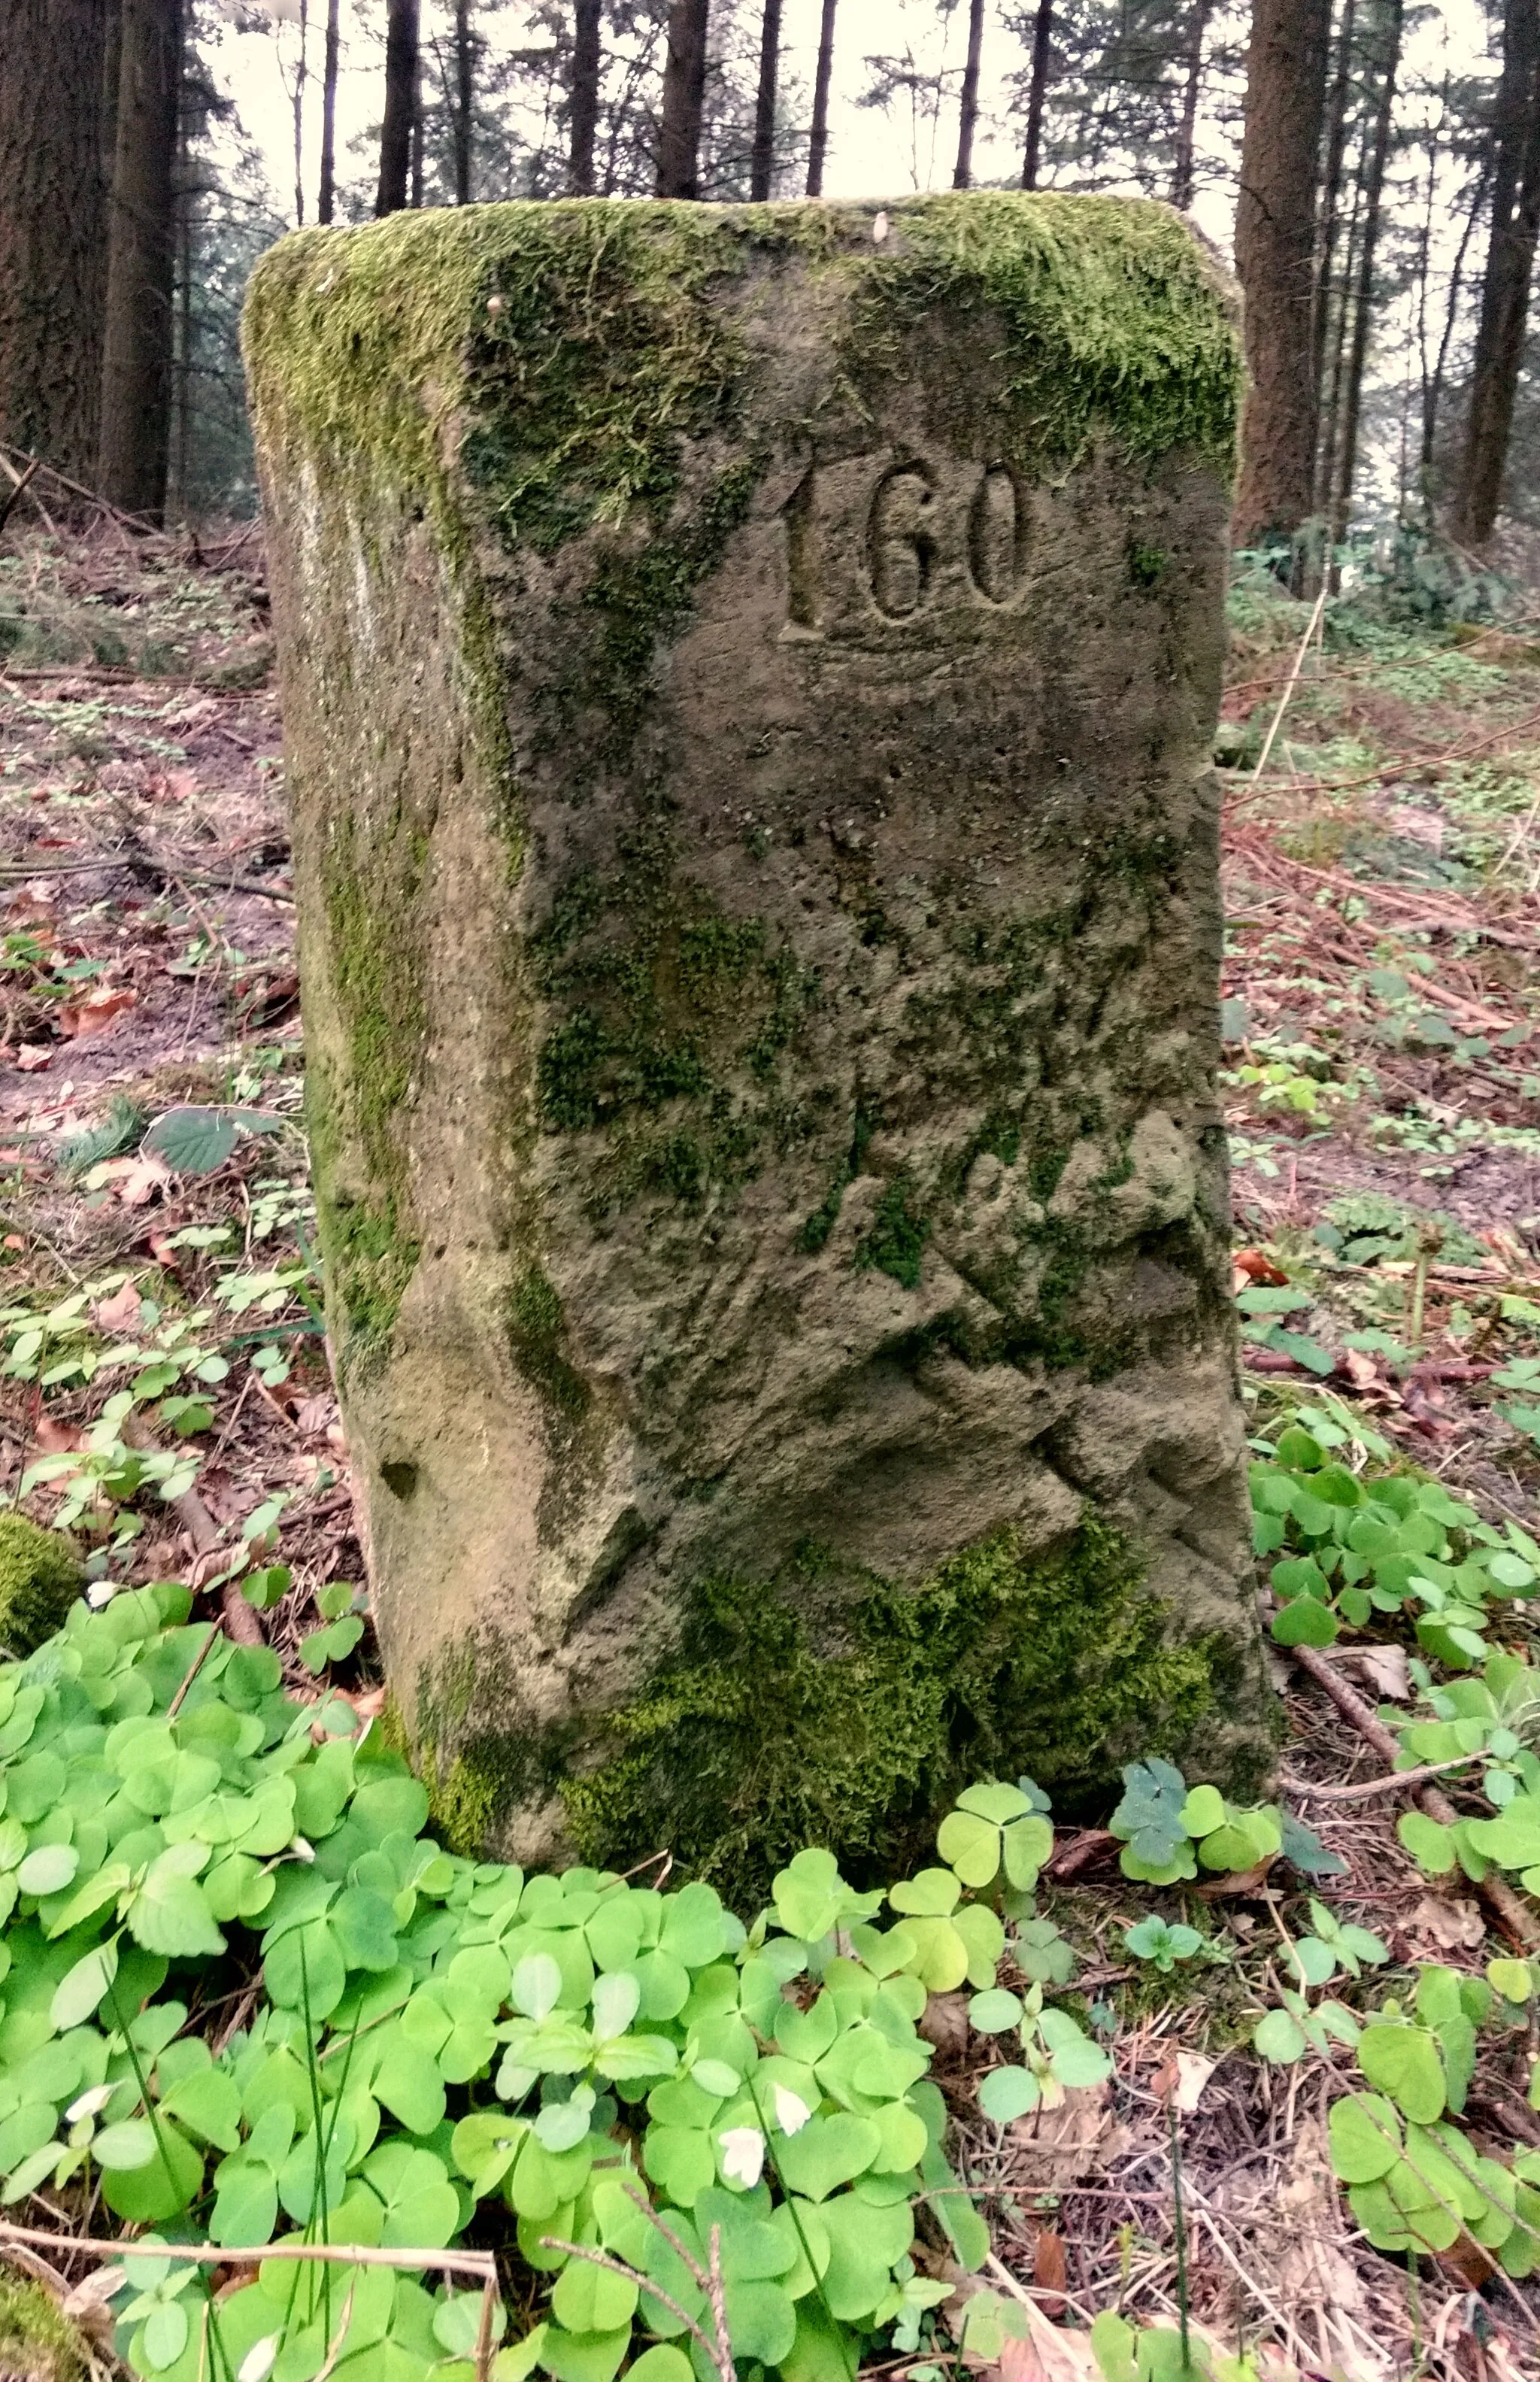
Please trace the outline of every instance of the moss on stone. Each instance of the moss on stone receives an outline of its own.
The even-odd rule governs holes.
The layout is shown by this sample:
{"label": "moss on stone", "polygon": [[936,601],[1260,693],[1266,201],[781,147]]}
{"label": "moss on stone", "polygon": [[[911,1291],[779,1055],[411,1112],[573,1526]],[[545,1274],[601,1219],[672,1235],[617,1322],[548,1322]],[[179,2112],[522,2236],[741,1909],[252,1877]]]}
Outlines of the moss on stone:
{"label": "moss on stone", "polygon": [[807,1617],[829,1597],[814,1556],[772,1585],[713,1581],[697,1590],[678,1653],[632,1705],[603,1722],[604,1756],[587,1774],[555,1777],[582,1858],[619,1868],[666,1842],[681,1862],[751,1899],[802,1843],[826,1843],[857,1868],[887,1874],[889,1862],[917,1853],[945,1800],[971,1779],[1028,1771],[1064,1805],[1106,1783],[1135,1753],[1179,1749],[1210,1704],[1217,1642],[1168,1641],[1164,1610],[1143,1591],[1143,1565],[1124,1537],[1092,1518],[1055,1551],[1028,1556],[1010,1528],[958,1553],[911,1596],[868,1578],[857,1584],[837,1625]]}
{"label": "moss on stone", "polygon": [[0,1641],[14,1653],[28,1654],[61,1627],[71,1605],[82,1592],[83,1576],[73,1544],[64,1534],[43,1528],[12,1511],[0,1516]]}
{"label": "moss on stone", "polygon": [[1228,473],[1233,467],[1241,379],[1238,330],[1219,297],[1215,276],[1179,217],[1157,204],[1069,194],[941,194],[901,212],[902,241],[874,258],[854,301],[849,367],[858,386],[903,357],[916,326],[939,304],[1003,321],[1012,366],[1002,406],[1016,433],[1012,461],[1042,468],[1075,456],[1098,432],[1110,436],[1132,462],[1147,466],[1171,448],[1190,448]]}
{"label": "moss on stone", "polygon": [[901,1175],[889,1182],[878,1197],[870,1225],[858,1243],[851,1260],[857,1270],[874,1269],[885,1273],[909,1290],[918,1288],[924,1247],[931,1231],[929,1220],[911,1210],[911,1185]]}
{"label": "moss on stone", "polygon": [[27,2376],[29,2382],[80,2382],[91,2362],[84,2339],[41,2284],[0,2270],[0,2364],[8,2376]]}

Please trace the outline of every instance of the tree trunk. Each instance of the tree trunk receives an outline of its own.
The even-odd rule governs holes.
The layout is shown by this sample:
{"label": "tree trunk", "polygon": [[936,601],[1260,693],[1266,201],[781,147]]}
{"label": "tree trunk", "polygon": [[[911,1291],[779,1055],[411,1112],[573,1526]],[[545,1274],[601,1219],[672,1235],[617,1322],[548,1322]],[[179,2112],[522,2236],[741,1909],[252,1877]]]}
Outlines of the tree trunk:
{"label": "tree trunk", "polygon": [[751,169],[751,200],[765,202],[771,197],[775,161],[775,141],[782,0],[764,0],[762,22],[761,50]]}
{"label": "tree trunk", "polygon": [[38,454],[72,476],[89,481],[94,473],[100,398],[106,188],[103,156],[103,79],[113,14],[108,0],[0,0],[0,440]]}
{"label": "tree trunk", "polygon": [[[1329,442],[1321,440],[1320,418],[1338,233],[1343,174],[1349,124],[1356,0],[1345,0],[1339,29],[1336,68],[1329,104],[1326,157],[1313,297],[1312,337],[1312,374],[1317,406],[1317,450],[1314,480],[1314,510],[1323,510],[1331,487]],[[1345,283],[1338,313],[1346,307]],[[1335,387],[1331,421],[1335,430]]]}
{"label": "tree trunk", "polygon": [[1021,187],[1028,191],[1036,188],[1040,166],[1042,129],[1048,76],[1053,17],[1052,0],[1038,0],[1034,27],[1028,98],[1027,119]]}
{"label": "tree trunk", "polygon": [[1311,513],[1317,417],[1312,331],[1315,251],[1316,182],[1325,104],[1330,12],[1329,0],[1254,0],[1249,53],[1245,120],[1235,235],[1236,266],[1245,295],[1244,329],[1249,378],[1233,534],[1237,544],[1249,546],[1271,536],[1292,537]]}
{"label": "tree trunk", "polygon": [[292,104],[295,215],[297,226],[304,223],[303,160],[304,96],[308,79],[308,0],[299,0],[299,49]]}
{"label": "tree trunk", "polygon": [[455,203],[462,206],[471,203],[472,114],[473,108],[475,46],[470,21],[470,0],[455,0],[454,38],[456,78],[453,123]]}
{"label": "tree trunk", "polygon": [[1204,43],[1213,7],[1213,0],[1193,0],[1190,19],[1186,65],[1187,70],[1182,114],[1178,131],[1170,195],[1170,204],[1185,212],[1192,205],[1194,184],[1195,131],[1202,79]]}
{"label": "tree trunk", "polygon": [[1359,256],[1352,340],[1347,377],[1339,460],[1331,522],[1331,536],[1334,546],[1345,534],[1355,475],[1363,385],[1374,298],[1374,271],[1401,42],[1403,0],[1388,0],[1384,43],[1384,65],[1364,193],[1363,229]]}
{"label": "tree trunk", "polygon": [[114,185],[111,203],[98,481],[103,494],[124,510],[158,521],[165,510],[172,390],[174,267],[177,218],[176,170],[183,33],[180,0],[124,0]]}
{"label": "tree trunk", "polygon": [[335,212],[336,106],[339,65],[339,0],[328,0],[324,66],[322,129],[317,215],[319,224],[332,224]]}
{"label": "tree trunk", "polygon": [[424,184],[425,164],[424,152],[423,56],[420,40],[414,64],[412,85],[409,182],[409,206],[420,211],[424,203]]}
{"label": "tree trunk", "polygon": [[601,61],[602,0],[575,0],[574,40],[569,109],[569,145],[568,189],[570,195],[592,195],[594,180],[594,145],[598,116]]}
{"label": "tree trunk", "polygon": [[375,210],[376,216],[384,216],[407,206],[418,80],[419,0],[387,0],[385,107],[381,131],[379,177]]}
{"label": "tree trunk", "polygon": [[1497,512],[1524,342],[1531,276],[1540,217],[1540,0],[1509,0],[1504,27],[1503,64],[1497,110],[1492,219],[1472,380],[1472,395],[1452,515],[1453,534],[1465,545],[1480,548],[1491,534]]}
{"label": "tree trunk", "polygon": [[968,45],[960,98],[959,145],[952,186],[962,190],[971,186],[972,171],[972,152],[979,109],[978,99],[984,28],[984,0],[971,0]]}
{"label": "tree trunk", "polygon": [[190,109],[181,111],[177,173],[177,227],[175,383],[175,443],[168,494],[177,513],[185,519],[189,510],[189,485],[191,445],[193,318],[193,215],[194,178],[190,155],[189,125]]}
{"label": "tree trunk", "polygon": [[699,198],[699,153],[703,106],[709,0],[670,0],[656,173],[656,195],[661,198],[692,200]]}
{"label": "tree trunk", "polygon": [[1425,394],[1420,463],[1424,510],[1432,525],[1432,491],[1438,413],[1446,378],[1448,361],[1459,313],[1465,261],[1485,198],[1489,177],[1489,160],[1478,177],[1450,271],[1444,322],[1432,375]]}
{"label": "tree trunk", "polygon": [[834,34],[837,0],[823,0],[811,129],[806,196],[821,197],[827,146],[829,97],[831,85]]}

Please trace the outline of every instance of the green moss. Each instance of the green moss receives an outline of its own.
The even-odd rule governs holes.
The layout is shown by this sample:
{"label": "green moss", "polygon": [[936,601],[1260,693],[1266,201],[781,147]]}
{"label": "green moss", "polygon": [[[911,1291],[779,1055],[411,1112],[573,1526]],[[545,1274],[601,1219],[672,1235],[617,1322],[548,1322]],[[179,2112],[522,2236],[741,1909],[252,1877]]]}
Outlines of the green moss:
{"label": "green moss", "polygon": [[557,1780],[582,1857],[621,1868],[663,1842],[695,1871],[727,1884],[750,1902],[802,1843],[824,1843],[878,1875],[891,1860],[922,1852],[934,1816],[967,1780],[1029,1770],[1064,1803],[1102,1785],[1134,1753],[1179,1748],[1209,1706],[1216,1644],[1167,1641],[1163,1610],[1143,1592],[1142,1563],[1124,1538],[1093,1518],[1056,1551],[1030,1556],[1008,1528],[954,1555],[912,1596],[866,1578],[830,1636],[806,1616],[827,1604],[827,1589],[811,1597],[808,1563],[771,1585],[715,1582],[698,1590],[677,1659],[660,1671],[634,1704],[603,1723],[604,1757],[589,1773]]}
{"label": "green moss", "polygon": [[82,1590],[84,1578],[72,1542],[62,1533],[44,1529],[14,1512],[0,1514],[0,1641],[15,1654],[28,1654],[61,1627],[66,1615]]}
{"label": "green moss", "polygon": [[541,1268],[530,1267],[516,1283],[509,1301],[509,1342],[515,1366],[555,1408],[573,1421],[581,1419],[592,1403],[592,1391],[566,1355],[566,1325],[559,1296]]}
{"label": "green moss", "polygon": [[912,1214],[910,1208],[911,1185],[900,1176],[887,1185],[876,1202],[871,1223],[853,1252],[852,1263],[857,1270],[874,1269],[885,1272],[907,1289],[918,1288],[923,1251],[931,1228],[927,1219]]}
{"label": "green moss", "polygon": [[56,2301],[40,2284],[0,2272],[0,2361],[8,2375],[28,2376],[30,2382],[79,2382],[92,2363],[82,2336],[61,2312]]}
{"label": "green moss", "polygon": [[1163,577],[1171,557],[1163,549],[1137,544],[1129,549],[1129,565],[1131,580],[1135,586],[1146,591],[1155,590]]}
{"label": "green moss", "polygon": [[1191,448],[1228,473],[1233,467],[1241,383],[1240,338],[1197,243],[1170,211],[1152,203],[1061,194],[943,194],[901,209],[901,239],[874,256],[854,298],[848,368],[857,387],[905,367],[915,328],[940,305],[965,321],[996,316],[1007,336],[991,347],[1010,359],[1002,409],[1013,434],[1010,460],[1039,469],[1076,455],[1098,431],[1108,433],[1132,462],[1147,466],[1171,448]]}

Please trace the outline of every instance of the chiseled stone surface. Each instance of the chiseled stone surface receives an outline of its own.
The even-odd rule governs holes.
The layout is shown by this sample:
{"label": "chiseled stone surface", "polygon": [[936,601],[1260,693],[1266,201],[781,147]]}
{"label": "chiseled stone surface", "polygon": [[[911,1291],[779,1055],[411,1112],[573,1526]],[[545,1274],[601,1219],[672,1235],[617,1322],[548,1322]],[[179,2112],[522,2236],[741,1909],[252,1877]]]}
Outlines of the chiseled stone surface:
{"label": "chiseled stone surface", "polygon": [[247,319],[287,722],[312,1142],[346,1420],[367,1501],[379,1625],[401,1718],[457,1839],[618,1861],[663,1846],[722,1876],[752,1874],[807,1839],[886,1856],[967,1775],[1030,1769],[1063,1803],[1157,1744],[1241,1785],[1265,1769],[1269,1723],[1244,1549],[1241,1428],[1227,1283],[1226,1148],[1215,1096],[1219,913],[1213,778],[1237,362],[1226,288],[1177,217],[1148,203],[985,194],[872,205],[717,208],[589,203],[471,209],[287,239],[258,269]]}

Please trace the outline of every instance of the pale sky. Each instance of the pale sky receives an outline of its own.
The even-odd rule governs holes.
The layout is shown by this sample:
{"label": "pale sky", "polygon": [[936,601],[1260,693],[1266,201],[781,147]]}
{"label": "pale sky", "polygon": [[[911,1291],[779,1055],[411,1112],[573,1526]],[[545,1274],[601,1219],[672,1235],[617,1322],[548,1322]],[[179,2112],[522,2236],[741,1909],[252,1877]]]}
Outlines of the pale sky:
{"label": "pale sky", "polygon": [[[943,21],[934,0],[839,0],[825,193],[833,197],[884,196],[950,185],[957,137],[956,80],[935,129],[916,141],[908,110],[899,104],[889,113],[856,104],[870,78],[864,61],[872,54],[901,55],[911,43],[924,68],[941,62],[959,72],[966,34],[966,6],[959,6]],[[271,31],[244,31],[226,21],[209,61],[263,153],[277,203],[293,220],[292,118],[285,77],[291,78],[299,34],[292,20]],[[991,5],[986,26],[974,175],[976,181],[1010,179],[1020,171],[1021,120],[1006,117],[1008,78],[1024,64],[1022,46]],[[344,50],[338,104],[338,178],[358,171],[347,153],[348,140],[379,119],[382,105],[383,52],[380,41],[364,32],[348,43],[348,0],[343,1]],[[784,0],[781,68],[784,84],[800,83],[812,93],[821,0]],[[310,0],[310,85],[305,149],[307,216],[313,211],[319,124],[319,85],[324,0]],[[498,51],[520,47],[524,9],[515,1],[486,18],[486,31]],[[1228,246],[1229,200],[1215,192],[1198,211],[1214,237]],[[226,0],[229,15],[252,22],[265,0]],[[435,0],[424,0],[424,33],[434,30]],[[297,0],[275,0],[285,18],[297,15]]]}
{"label": "pale sky", "polygon": [[[957,140],[956,71],[960,68],[968,9],[961,0],[944,19],[934,0],[839,0],[825,191],[833,197],[882,196],[949,186]],[[297,52],[299,0],[217,0],[223,16],[208,60],[263,155],[275,201],[291,222],[294,211],[293,123],[288,95]],[[1438,86],[1446,73],[1468,73],[1485,58],[1489,29],[1478,0],[1447,0],[1442,8],[1415,11],[1407,34],[1396,121],[1404,130],[1436,117]],[[1021,40],[1002,23],[999,0],[991,0],[986,13],[975,180],[1013,180],[1020,169],[1021,117],[1007,115],[1010,81],[1024,63]],[[362,27],[355,0],[342,0],[343,55],[338,104],[338,176],[343,182],[359,176],[361,161],[348,153],[348,141],[378,122],[383,100],[383,9],[375,0]],[[901,101],[887,112],[856,104],[870,79],[865,58],[875,52],[900,55],[911,43],[922,68],[947,66],[955,73],[936,125],[919,138]],[[1234,158],[1215,118],[1216,91],[1208,79],[1198,129],[1200,188],[1194,212],[1207,234],[1228,253],[1231,234]],[[782,88],[802,85],[804,114],[813,78],[821,0],[784,0]],[[314,217],[324,0],[310,0],[309,74],[303,166],[307,221]],[[482,19],[495,54],[544,41],[522,0],[507,0]],[[1394,170],[1390,203],[1419,220],[1428,205],[1425,160],[1413,149]],[[1435,263],[1450,253],[1459,229],[1451,211],[1458,169],[1446,164],[1436,184],[1431,211]],[[1235,40],[1244,21],[1243,0],[1218,9],[1209,45],[1224,31]],[[425,43],[447,24],[446,0],[422,0]],[[1399,306],[1378,333],[1386,350],[1400,338]],[[1219,170],[1206,189],[1201,184],[1204,159]],[[742,13],[751,30],[757,18],[752,2]]]}

